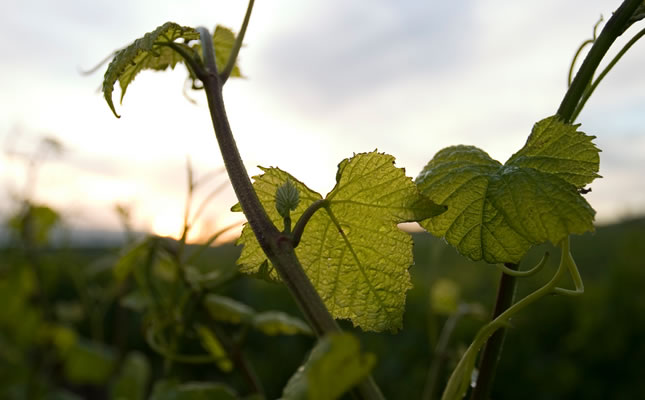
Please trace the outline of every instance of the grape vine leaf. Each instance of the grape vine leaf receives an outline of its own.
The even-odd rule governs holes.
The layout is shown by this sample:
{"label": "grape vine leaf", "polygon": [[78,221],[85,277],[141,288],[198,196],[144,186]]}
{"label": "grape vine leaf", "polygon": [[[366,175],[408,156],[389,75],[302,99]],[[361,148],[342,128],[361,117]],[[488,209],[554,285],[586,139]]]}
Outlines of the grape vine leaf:
{"label": "grape vine leaf", "polygon": [[[236,37],[232,30],[217,24],[212,39],[215,52],[217,71],[222,71],[227,63],[231,52],[233,48]],[[236,64],[231,72],[231,77],[235,77],[242,78],[243,76],[237,63]],[[192,46],[196,53],[201,55],[201,47],[200,43],[197,43]]]}
{"label": "grape vine leaf", "polygon": [[290,379],[284,389],[281,400],[335,400],[366,377],[375,364],[376,358],[372,353],[361,353],[360,343],[356,337],[348,333],[341,334],[331,334],[320,339],[307,360]]}
{"label": "grape vine leaf", "polygon": [[525,145],[503,165],[477,147],[460,145],[446,148],[437,153],[415,180],[421,191],[433,200],[448,206],[448,212],[420,224],[434,235],[442,237],[462,254],[473,260],[484,260],[489,263],[517,263],[533,245],[549,241],[556,244],[569,234],[580,234],[593,230],[594,211],[578,191],[599,176],[599,150],[592,141],[594,137],[577,130],[578,126],[564,123],[555,115],[536,123]]}
{"label": "grape vine leaf", "polygon": [[[445,207],[436,204],[420,193],[410,178],[405,176],[405,171],[394,166],[394,157],[374,151],[356,155],[339,163],[336,186],[326,197],[329,206],[317,211],[307,224],[296,253],[307,275],[334,317],[351,320],[355,326],[374,331],[396,330],[401,326],[406,292],[411,286],[408,268],[413,262],[411,236],[397,228],[397,223],[424,220],[445,211]],[[254,187],[265,209],[274,223],[279,227],[283,220],[275,206],[275,193],[288,179],[297,187],[301,199],[291,216],[296,221],[310,205],[323,198],[289,174],[277,168],[262,168],[263,174],[255,177]],[[278,274],[267,260],[248,224],[244,228],[238,243],[245,245],[238,260],[242,272],[267,276],[274,280],[279,280]],[[239,204],[232,209],[240,212]]]}
{"label": "grape vine leaf", "polygon": [[[188,55],[198,60],[201,53],[201,46],[197,43],[189,47],[188,42],[199,39],[199,34],[194,28],[182,26],[172,22],[167,22],[136,40],[128,46],[116,52],[105,73],[102,88],[103,94],[110,108],[116,117],[120,117],[116,112],[112,98],[115,83],[118,79],[121,90],[121,103],[125,95],[127,88],[139,72],[147,69],[161,71],[166,70],[169,66],[172,70],[179,63],[185,62],[183,57],[171,47],[180,48]],[[235,40],[235,34],[229,29],[221,26],[217,26],[213,35],[213,43],[215,50],[217,67],[222,70],[227,62]],[[242,77],[240,71],[236,64],[231,74],[232,77]],[[193,71],[189,69],[189,79],[193,79],[193,87],[198,88],[194,83],[196,77]]]}

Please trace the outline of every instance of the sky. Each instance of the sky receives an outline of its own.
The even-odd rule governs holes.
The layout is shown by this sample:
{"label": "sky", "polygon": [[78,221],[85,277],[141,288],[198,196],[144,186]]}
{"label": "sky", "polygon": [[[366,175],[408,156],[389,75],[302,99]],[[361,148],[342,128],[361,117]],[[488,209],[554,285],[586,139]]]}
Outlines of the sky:
{"label": "sky", "polygon": [[[502,163],[523,145],[534,122],[555,113],[566,90],[566,78],[571,59],[579,44],[591,36],[593,26],[602,14],[607,19],[620,1],[578,0],[523,2],[494,0],[424,1],[257,0],[239,61],[244,79],[229,80],[224,90],[227,112],[243,158],[251,176],[259,173],[257,166],[278,166],[323,195],[334,187],[337,164],[354,153],[376,150],[394,155],[409,176],[415,177],[438,150],[450,145],[467,144],[478,146]],[[57,137],[66,151],[41,161],[31,197],[62,212],[69,226],[119,230],[116,203],[130,208],[134,228],[175,236],[181,227],[186,197],[186,165],[188,157],[197,178],[221,170],[222,162],[213,132],[203,91],[187,93],[196,105],[182,94],[186,72],[180,68],[165,73],[142,72],[130,86],[115,119],[99,91],[105,66],[90,76],[81,75],[112,52],[169,20],[192,27],[223,25],[238,30],[246,8],[246,2],[217,0],[157,1],[4,0],[0,26],[0,177],[0,214],[9,216],[16,199],[24,194],[29,155],[35,152],[42,137]],[[586,198],[597,211],[596,220],[602,224],[645,213],[645,130],[645,44],[637,43],[601,84],[578,120],[582,131],[597,136],[596,143],[602,150],[600,174]],[[194,227],[195,239],[244,218],[228,211],[236,202],[233,190],[225,185]],[[196,202],[227,181],[221,172],[195,194]],[[615,53],[641,26],[627,31],[611,51]]]}

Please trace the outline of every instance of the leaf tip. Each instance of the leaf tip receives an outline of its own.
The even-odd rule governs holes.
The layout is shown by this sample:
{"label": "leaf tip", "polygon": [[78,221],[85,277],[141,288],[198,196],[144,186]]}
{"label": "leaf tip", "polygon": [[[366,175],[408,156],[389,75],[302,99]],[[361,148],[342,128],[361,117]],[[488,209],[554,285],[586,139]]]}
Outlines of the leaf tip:
{"label": "leaf tip", "polygon": [[111,110],[116,118],[121,118],[121,116],[117,113],[114,105],[111,99],[111,98],[106,97],[106,99]]}

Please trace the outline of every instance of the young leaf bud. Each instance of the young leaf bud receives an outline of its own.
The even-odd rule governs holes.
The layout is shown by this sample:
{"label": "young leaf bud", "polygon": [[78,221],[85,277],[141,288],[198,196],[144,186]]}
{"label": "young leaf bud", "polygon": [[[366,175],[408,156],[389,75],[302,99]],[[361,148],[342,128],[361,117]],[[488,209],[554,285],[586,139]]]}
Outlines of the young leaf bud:
{"label": "young leaf bud", "polygon": [[288,180],[277,189],[275,197],[276,203],[276,208],[280,215],[284,218],[289,217],[289,212],[295,210],[299,203],[299,192],[295,185],[289,180]]}

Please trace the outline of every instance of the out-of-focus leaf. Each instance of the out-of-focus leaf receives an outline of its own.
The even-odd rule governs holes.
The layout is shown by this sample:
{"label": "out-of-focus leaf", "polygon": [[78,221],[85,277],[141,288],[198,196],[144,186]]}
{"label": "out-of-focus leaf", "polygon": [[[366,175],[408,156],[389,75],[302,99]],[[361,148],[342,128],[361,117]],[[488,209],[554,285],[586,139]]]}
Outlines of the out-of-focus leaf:
{"label": "out-of-focus leaf", "polygon": [[57,390],[54,392],[46,395],[44,399],[45,400],[83,400],[81,397],[73,393],[66,390]]}
{"label": "out-of-focus leaf", "polygon": [[66,301],[58,301],[55,306],[55,312],[58,319],[62,321],[71,322],[77,322],[81,320],[84,316],[83,309],[82,305],[78,302]]}
{"label": "out-of-focus leaf", "polygon": [[456,312],[458,306],[460,294],[459,286],[453,281],[449,279],[439,279],[432,285],[431,289],[430,298],[432,311],[441,315],[450,315]]}
{"label": "out-of-focus leaf", "polygon": [[0,280],[0,337],[9,337],[12,342],[12,347],[17,347],[22,350],[26,349],[33,348],[35,342],[42,338],[41,331],[43,324],[43,318],[41,310],[33,306],[29,300],[31,295],[36,291],[36,279],[32,268],[20,268],[10,275]]}
{"label": "out-of-focus leaf", "polygon": [[155,384],[149,400],[238,400],[239,398],[233,389],[225,385],[217,383],[199,382],[195,382],[180,384],[176,382],[167,380],[165,381],[159,381]]}
{"label": "out-of-focus leaf", "polygon": [[366,377],[375,364],[376,359],[373,354],[361,352],[359,339],[348,333],[328,335],[322,338],[314,348],[306,362],[297,371],[291,378],[284,389],[281,400],[333,400],[338,398]]}
{"label": "out-of-focus leaf", "polygon": [[119,258],[114,266],[113,272],[114,276],[117,281],[123,281],[131,274],[133,269],[144,260],[150,243],[150,238],[146,238],[136,242],[127,248],[126,249]]}
{"label": "out-of-focus leaf", "polygon": [[64,361],[64,372],[67,379],[77,384],[92,384],[101,385],[106,383],[114,369],[116,362],[116,356],[112,350],[105,346],[94,342],[78,341],[66,354]]}
{"label": "out-of-focus leaf", "polygon": [[253,318],[253,324],[254,328],[268,335],[294,335],[298,334],[313,335],[313,333],[308,325],[302,320],[279,311],[268,311],[257,314]]}
{"label": "out-of-focus leaf", "polygon": [[176,282],[179,277],[179,273],[177,265],[168,257],[159,257],[153,267],[154,276],[166,282]]}
{"label": "out-of-focus leaf", "polygon": [[142,312],[148,308],[151,304],[151,299],[146,296],[141,290],[134,290],[121,298],[119,304],[123,307],[128,308],[134,311],[138,312]]}
{"label": "out-of-focus leaf", "polygon": [[145,398],[146,390],[150,377],[150,365],[147,359],[143,354],[136,352],[130,352],[127,356],[123,363],[119,374],[116,378],[111,387],[110,400],[142,400]]}
{"label": "out-of-focus leaf", "polygon": [[43,206],[28,204],[25,209],[20,212],[9,219],[8,224],[9,228],[20,237],[26,240],[30,240],[39,245],[43,245],[48,242],[50,234],[53,229],[61,220],[60,215],[55,211],[47,206]]}
{"label": "out-of-focus leaf", "polygon": [[78,335],[76,331],[64,325],[44,325],[42,328],[45,335],[54,345],[61,356],[66,357],[68,352],[76,346],[78,341]]}
{"label": "out-of-focus leaf", "polygon": [[256,311],[247,305],[230,298],[213,294],[209,294],[204,298],[204,303],[212,318],[219,321],[235,324],[246,323],[250,322],[253,318]]}
{"label": "out-of-focus leaf", "polygon": [[229,265],[219,265],[211,270],[203,271],[192,265],[186,265],[185,270],[186,278],[191,285],[193,287],[197,289],[209,289],[217,287],[222,284],[231,280],[237,273],[237,267],[233,264]]}
{"label": "out-of-focus leaf", "polygon": [[233,363],[229,358],[224,348],[216,336],[210,329],[203,325],[198,324],[195,328],[200,338],[203,347],[213,356],[218,367],[225,372],[231,372],[233,368]]}

